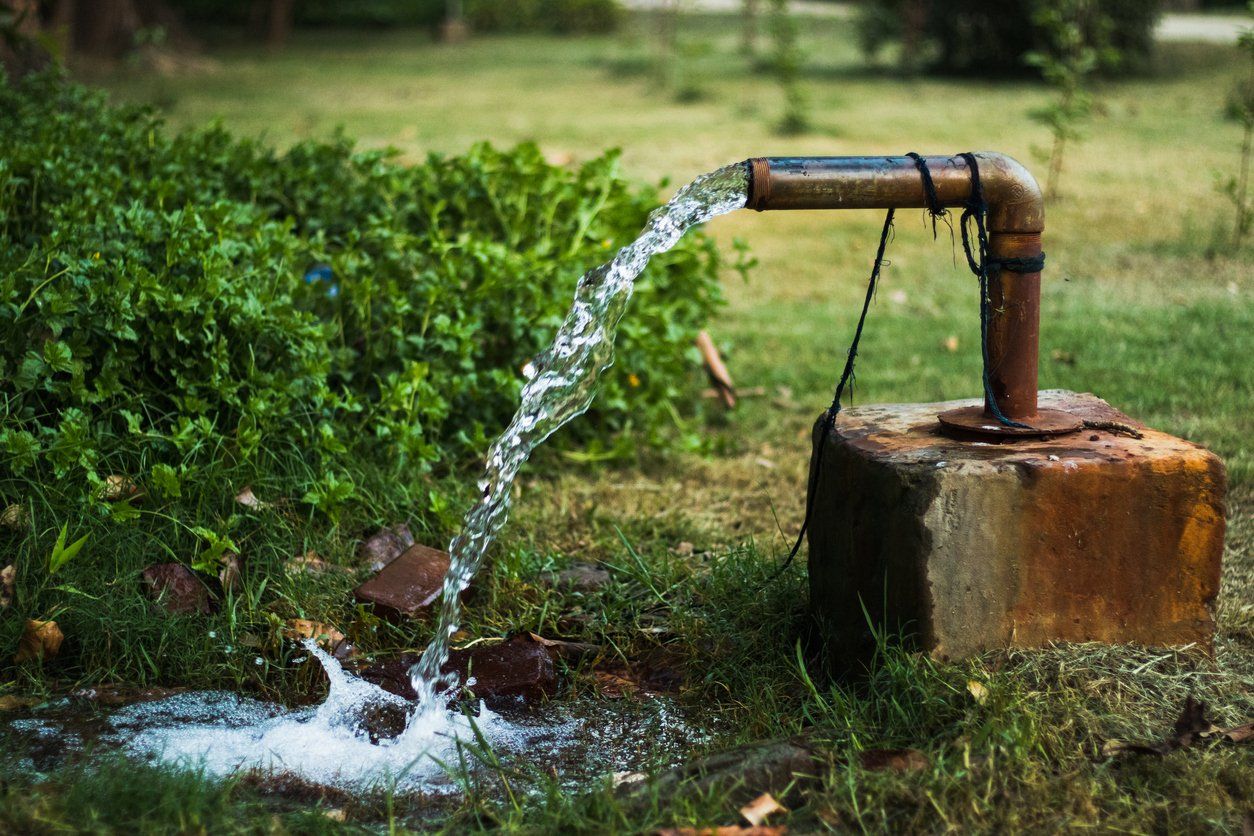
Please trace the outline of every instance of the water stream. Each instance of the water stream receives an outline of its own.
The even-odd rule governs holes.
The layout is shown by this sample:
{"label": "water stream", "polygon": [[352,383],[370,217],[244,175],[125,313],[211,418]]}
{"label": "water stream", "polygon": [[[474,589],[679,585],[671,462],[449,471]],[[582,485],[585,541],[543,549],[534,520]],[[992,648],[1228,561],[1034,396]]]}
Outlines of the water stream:
{"label": "water stream", "polygon": [[747,171],[743,164],[734,164],[699,177],[681,189],[668,203],[651,213],[641,234],[610,261],[585,273],[578,282],[574,303],[550,346],[526,367],[529,378],[521,393],[520,404],[509,426],[490,446],[480,484],[481,496],[464,518],[462,530],[449,547],[451,565],[444,580],[435,636],[409,674],[419,700],[419,712],[440,711],[439,695],[451,685],[439,672],[448,658],[450,637],[459,628],[460,596],[478,570],[488,549],[508,518],[514,479],[534,449],[559,428],[587,410],[593,399],[599,374],[612,363],[615,332],[634,288],[634,283],[653,255],[671,249],[689,228],[744,206],[747,200]]}
{"label": "water stream", "polygon": [[[609,262],[585,273],[579,280],[574,303],[550,346],[529,365],[517,413],[488,451],[477,503],[465,515],[462,530],[449,547],[451,563],[443,585],[435,636],[409,674],[419,699],[416,707],[351,674],[309,641],[305,645],[326,671],[331,684],[327,699],[317,707],[289,710],[221,692],[181,695],[119,711],[111,722],[124,747],[133,754],[191,766],[219,776],[247,770],[288,773],[315,783],[356,789],[388,783],[404,789],[430,789],[447,778],[445,765],[458,760],[461,742],[485,741],[495,749],[536,754],[570,747],[572,738],[583,737],[587,761],[609,769],[639,769],[642,752],[602,747],[598,756],[586,749],[586,740],[608,740],[603,728],[616,722],[608,712],[550,717],[542,726],[519,717],[507,718],[480,706],[476,716],[449,710],[446,698],[460,683],[441,674],[461,613],[460,599],[508,517],[513,481],[533,450],[552,433],[590,407],[600,373],[612,363],[615,334],[637,279],[653,255],[671,249],[691,227],[746,205],[747,172],[741,163],[700,176],[650,215],[640,235]],[[660,701],[652,718],[633,719],[634,733],[617,735],[639,747],[647,740],[656,750],[676,735],[692,740],[693,732]],[[362,717],[381,711],[408,712],[403,731],[392,738],[372,740]]]}

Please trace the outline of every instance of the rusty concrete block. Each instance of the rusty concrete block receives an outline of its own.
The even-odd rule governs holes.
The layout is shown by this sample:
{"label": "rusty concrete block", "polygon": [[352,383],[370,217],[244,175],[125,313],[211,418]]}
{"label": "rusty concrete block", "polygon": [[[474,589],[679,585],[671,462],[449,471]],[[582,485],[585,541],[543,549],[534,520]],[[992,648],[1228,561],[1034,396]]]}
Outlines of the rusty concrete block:
{"label": "rusty concrete block", "polygon": [[[937,658],[964,657],[990,648],[1040,646],[1053,641],[1211,645],[1223,545],[1226,477],[1222,461],[1201,446],[1143,427],[1090,393],[1041,392],[1041,406],[1068,410],[1092,422],[1089,428],[1067,436],[1004,443],[960,442],[940,434],[937,413],[976,401],[872,406],[843,411],[830,437],[823,439],[816,424],[815,444],[826,444],[809,531],[811,602],[837,657],[863,656],[870,642],[868,622],[908,633]],[[1137,439],[1117,430],[1122,423],[1143,435]]]}
{"label": "rusty concrete block", "polygon": [[355,589],[355,597],[360,602],[372,604],[381,615],[395,619],[413,616],[428,607],[438,598],[450,560],[447,552],[416,544],[387,564],[373,577]]}

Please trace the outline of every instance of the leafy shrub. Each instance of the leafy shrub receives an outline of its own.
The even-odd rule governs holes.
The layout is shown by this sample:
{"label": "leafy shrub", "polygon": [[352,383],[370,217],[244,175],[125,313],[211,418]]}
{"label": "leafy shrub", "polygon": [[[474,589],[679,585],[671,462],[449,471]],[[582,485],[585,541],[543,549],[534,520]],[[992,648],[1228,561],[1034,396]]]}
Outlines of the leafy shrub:
{"label": "leafy shrub", "polygon": [[[1048,53],[1052,46],[1049,33],[1033,21],[1034,12],[1045,0],[883,0],[864,0],[859,13],[859,36],[864,53],[871,57],[887,44],[905,39],[917,44],[902,60],[908,64],[916,62],[919,55],[926,55],[930,68],[942,72],[996,77],[1024,73],[1028,68],[1023,57],[1034,51]],[[1133,70],[1146,61],[1152,52],[1154,28],[1161,10],[1160,0],[1094,0],[1094,21],[1109,22],[1109,45],[1121,55],[1120,70]],[[907,25],[916,27],[916,33],[904,32]]]}
{"label": "leafy shrub", "polygon": [[472,29],[487,32],[549,32],[561,34],[610,32],[616,30],[622,21],[622,9],[617,0],[467,0],[465,12]]}
{"label": "leafy shrub", "polygon": [[[460,157],[430,157],[422,166],[401,167],[384,152],[356,152],[346,139],[301,144],[282,154],[217,128],[170,136],[147,110],[108,107],[100,95],[43,74],[0,89],[0,456],[0,494],[7,476],[35,480],[52,476],[101,485],[106,474],[130,474],[169,496],[181,478],[212,461],[262,465],[280,447],[323,476],[307,495],[333,504],[352,495],[350,474],[372,461],[409,478],[474,456],[512,413],[524,365],[550,338],[568,306],[577,276],[633,237],[658,195],[623,182],[612,153],[570,171],[549,165],[531,144],[506,152],[481,144]],[[712,242],[698,233],[655,261],[643,278],[621,333],[617,360],[592,411],[566,438],[601,439],[629,428],[655,443],[674,436],[675,403],[690,402],[691,339],[717,303],[718,256]]]}

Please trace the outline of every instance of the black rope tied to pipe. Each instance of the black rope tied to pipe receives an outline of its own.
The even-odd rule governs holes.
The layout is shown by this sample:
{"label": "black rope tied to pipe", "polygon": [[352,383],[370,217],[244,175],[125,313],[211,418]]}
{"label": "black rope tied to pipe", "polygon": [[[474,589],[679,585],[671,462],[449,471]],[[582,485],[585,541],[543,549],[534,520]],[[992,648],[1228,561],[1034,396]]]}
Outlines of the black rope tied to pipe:
{"label": "black rope tied to pipe", "polygon": [[[960,221],[963,250],[970,269],[979,280],[982,360],[983,364],[982,380],[985,399],[996,419],[1004,425],[1025,429],[1027,425],[1009,419],[1001,410],[992,394],[987,340],[991,306],[988,294],[988,280],[992,270],[1026,273],[1041,272],[1045,261],[1044,252],[1037,256],[999,259],[990,256],[986,224],[988,208],[984,197],[977,161],[973,153],[958,154],[967,164],[971,179],[971,192]],[[888,242],[892,236],[895,210],[890,208],[886,215],[862,308],[842,373],[836,386],[832,403],[823,416],[820,440],[811,472],[804,517],[799,533],[785,561],[766,583],[772,583],[781,576],[798,554],[810,522],[816,491],[815,484],[821,472],[826,440],[842,407],[841,402],[846,386],[852,387],[856,379],[854,368],[858,348],[871,302],[875,296]],[[948,212],[940,203],[931,173],[924,158],[915,152],[908,152],[920,174],[928,213],[931,218],[935,240],[937,233],[937,220],[948,223]],[[973,252],[969,226],[974,223],[978,253]]]}
{"label": "black rope tied to pipe", "polygon": [[[1027,429],[1028,425],[1013,420],[1004,415],[992,392],[988,336],[991,314],[991,302],[988,290],[991,265],[995,269],[1003,269],[1012,259],[1000,260],[991,258],[989,254],[989,242],[987,230],[987,204],[984,197],[977,160],[974,154],[969,152],[957,155],[967,163],[971,181],[971,191],[960,222],[963,247],[969,267],[979,280],[982,366],[982,383],[986,405],[996,419],[1004,426]],[[976,234],[977,254],[973,254],[970,231],[973,224]],[[1026,262],[1030,259],[1013,259],[1017,262]],[[1043,268],[1043,254],[1040,259]]]}

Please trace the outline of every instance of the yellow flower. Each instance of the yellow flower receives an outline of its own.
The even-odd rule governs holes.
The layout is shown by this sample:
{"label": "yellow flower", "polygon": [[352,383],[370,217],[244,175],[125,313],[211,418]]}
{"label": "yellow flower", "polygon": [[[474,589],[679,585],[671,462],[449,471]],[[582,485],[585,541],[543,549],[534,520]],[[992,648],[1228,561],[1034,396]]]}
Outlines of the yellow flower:
{"label": "yellow flower", "polygon": [[635,388],[640,386],[640,379],[633,373],[628,374],[628,382],[631,387]]}

